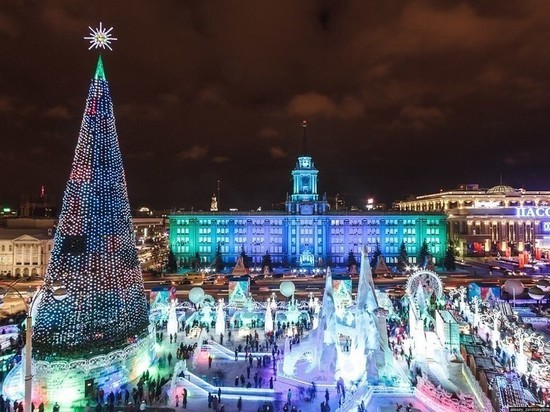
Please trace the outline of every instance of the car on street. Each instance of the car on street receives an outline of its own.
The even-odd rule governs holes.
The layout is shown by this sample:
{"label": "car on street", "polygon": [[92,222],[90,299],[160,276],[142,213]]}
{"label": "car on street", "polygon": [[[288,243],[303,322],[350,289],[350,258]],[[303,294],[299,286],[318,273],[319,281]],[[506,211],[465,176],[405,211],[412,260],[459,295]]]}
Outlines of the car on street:
{"label": "car on street", "polygon": [[522,271],[518,269],[517,269],[513,271],[514,275],[519,276],[527,276],[526,272]]}
{"label": "car on street", "polygon": [[206,285],[214,285],[217,278],[217,276],[215,275],[209,275],[211,276],[207,276],[203,281],[203,284]]}
{"label": "car on street", "polygon": [[228,283],[228,277],[223,275],[218,275],[215,280],[214,283],[216,285],[227,285]]}

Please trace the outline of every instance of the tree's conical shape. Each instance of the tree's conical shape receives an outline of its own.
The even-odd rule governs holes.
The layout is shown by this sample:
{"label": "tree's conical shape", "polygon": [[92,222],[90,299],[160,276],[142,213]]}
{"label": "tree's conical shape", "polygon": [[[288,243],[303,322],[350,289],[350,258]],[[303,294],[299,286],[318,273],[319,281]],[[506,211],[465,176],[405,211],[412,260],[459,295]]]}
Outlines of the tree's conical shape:
{"label": "tree's conical shape", "polygon": [[378,306],[372,274],[372,270],[370,264],[366,248],[365,245],[361,251],[361,262],[356,305],[357,310],[360,314],[366,310],[373,312]]}
{"label": "tree's conical shape", "polygon": [[147,333],[148,310],[140,267],[136,249],[125,178],[115,125],[115,121],[110,93],[100,56],[90,87],[70,175],[66,188],[50,260],[45,277],[45,283],[60,282],[68,291],[67,297],[61,301],[56,301],[51,290],[46,290],[38,309],[33,339],[34,355],[37,359],[74,358],[90,357],[122,347]]}

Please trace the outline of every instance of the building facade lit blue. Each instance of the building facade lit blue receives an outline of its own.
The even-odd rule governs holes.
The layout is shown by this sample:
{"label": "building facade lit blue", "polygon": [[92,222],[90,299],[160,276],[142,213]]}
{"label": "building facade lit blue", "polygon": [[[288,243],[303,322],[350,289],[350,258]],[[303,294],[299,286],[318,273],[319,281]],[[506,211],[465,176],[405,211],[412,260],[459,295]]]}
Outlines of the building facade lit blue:
{"label": "building facade lit blue", "polygon": [[293,193],[286,198],[286,211],[226,212],[182,212],[168,216],[170,231],[170,248],[181,266],[189,266],[199,254],[202,265],[212,263],[219,246],[225,265],[233,265],[243,249],[254,264],[259,265],[267,251],[275,265],[306,268],[330,266],[346,266],[350,251],[359,257],[361,245],[366,244],[371,254],[378,246],[387,264],[396,264],[401,244],[405,243],[410,263],[414,263],[424,239],[436,264],[441,264],[446,248],[446,216],[441,212],[365,211],[331,211],[325,195],[320,198],[318,191],[318,172],[310,155],[302,155],[298,159],[295,167],[292,171]]}

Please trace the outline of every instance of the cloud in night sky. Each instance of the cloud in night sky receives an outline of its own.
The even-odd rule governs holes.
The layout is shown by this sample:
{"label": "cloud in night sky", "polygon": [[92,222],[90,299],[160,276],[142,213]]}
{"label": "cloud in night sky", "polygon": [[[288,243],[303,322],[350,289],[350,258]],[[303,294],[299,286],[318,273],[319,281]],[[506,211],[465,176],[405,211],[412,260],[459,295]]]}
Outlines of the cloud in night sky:
{"label": "cloud in night sky", "polygon": [[[550,2],[539,0],[499,2],[484,0],[399,0],[390,2],[289,0],[252,2],[104,0],[84,4],[68,0],[6,2],[0,11],[0,41],[3,63],[0,68],[0,136],[11,143],[0,161],[0,175],[6,178],[0,190],[0,204],[17,204],[21,195],[35,193],[43,184],[60,198],[71,164],[89,83],[95,68],[97,52],[87,50],[88,26],[114,26],[115,51],[102,53],[111,90],[131,201],[134,206],[207,208],[217,180],[222,179],[221,208],[269,205],[282,201],[290,188],[290,172],[302,148],[301,120],[308,119],[308,149],[319,171],[319,193],[346,193],[348,204],[358,204],[371,195],[388,202],[413,194],[422,194],[468,182],[487,187],[497,184],[501,173],[506,184],[534,189],[549,189],[550,167],[543,156],[550,133],[550,87],[548,77],[550,62]],[[55,163],[47,154],[57,154]]]}
{"label": "cloud in night sky", "polygon": [[341,102],[336,102],[328,97],[314,92],[310,92],[305,94],[294,96],[288,104],[288,114],[308,118],[319,115],[329,118],[335,117],[345,119],[360,117],[363,113],[363,107],[361,102],[351,96],[345,96]]}
{"label": "cloud in night sky", "polygon": [[43,115],[45,117],[63,119],[69,119],[70,117],[69,112],[69,108],[68,107],[60,106],[56,106],[51,108],[47,109]]}
{"label": "cloud in night sky", "polygon": [[212,162],[215,163],[220,163],[218,164],[229,162],[230,160],[230,158],[226,156],[221,156],[217,155],[212,158]]}
{"label": "cloud in night sky", "polygon": [[279,132],[275,129],[271,127],[264,127],[258,133],[261,138],[267,139],[271,139],[276,138],[280,136]]}
{"label": "cloud in night sky", "polygon": [[4,95],[0,95],[0,112],[2,112],[6,113],[15,110],[15,104],[12,99],[8,96]]}
{"label": "cloud in night sky", "polygon": [[204,159],[208,153],[208,148],[203,146],[195,145],[190,148],[191,149],[184,150],[178,153],[177,157],[182,160],[195,160],[195,161]]}
{"label": "cloud in night sky", "polygon": [[273,146],[269,147],[269,152],[272,158],[275,159],[282,159],[288,157],[288,154],[280,147],[276,146]]}

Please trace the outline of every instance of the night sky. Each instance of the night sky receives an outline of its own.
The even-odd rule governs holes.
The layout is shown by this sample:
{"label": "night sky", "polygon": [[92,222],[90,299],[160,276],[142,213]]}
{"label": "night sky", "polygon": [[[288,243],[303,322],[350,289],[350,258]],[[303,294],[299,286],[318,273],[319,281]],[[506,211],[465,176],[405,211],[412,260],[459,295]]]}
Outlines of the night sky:
{"label": "night sky", "polygon": [[549,189],[550,71],[550,1],[363,1],[188,1],[176,0],[136,1],[13,1],[0,4],[0,204],[17,207],[22,194],[38,194],[41,185],[60,199],[69,174],[90,81],[94,73],[98,51],[88,51],[88,26],[114,26],[114,52],[103,52],[105,69],[110,85],[132,207],[208,209],[217,180],[221,178],[221,208],[268,209],[283,201],[291,189],[290,172],[302,150],[302,119],[308,119],[309,149],[319,173],[319,191],[333,198],[338,192],[349,205],[362,206],[368,196],[390,203],[412,194],[425,194],[472,182],[488,188],[499,183],[529,189]]}

